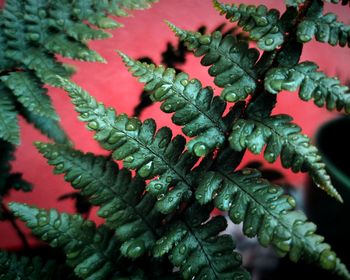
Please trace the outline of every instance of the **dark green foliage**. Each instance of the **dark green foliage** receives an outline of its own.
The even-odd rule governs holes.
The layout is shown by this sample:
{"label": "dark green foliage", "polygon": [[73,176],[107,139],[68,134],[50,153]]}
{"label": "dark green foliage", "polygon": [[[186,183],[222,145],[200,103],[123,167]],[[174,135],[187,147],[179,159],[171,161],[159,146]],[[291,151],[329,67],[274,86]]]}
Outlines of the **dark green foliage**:
{"label": "dark green foliage", "polygon": [[16,97],[19,102],[26,108],[34,114],[42,117],[51,118],[54,120],[58,120],[58,117],[55,112],[51,104],[51,100],[47,94],[47,90],[43,88],[38,79],[32,73],[24,72],[13,72],[7,76],[1,78],[2,82],[11,90]]}
{"label": "dark green foliage", "polygon": [[249,32],[249,38],[257,42],[259,48],[266,51],[272,51],[281,45],[284,40],[284,34],[282,30],[279,11],[275,9],[268,10],[264,5],[255,6],[242,4],[239,5],[235,4],[223,4],[216,0],[213,0],[214,6],[219,12],[232,22],[238,22],[238,25],[242,27],[244,31]]}
{"label": "dark green foliage", "polygon": [[[317,71],[317,66],[310,62],[299,63],[303,46],[298,32],[305,21],[318,15],[322,2],[317,0],[289,1],[287,11],[280,16],[279,12],[262,6],[226,5],[214,0],[214,6],[244,29],[263,51],[250,47],[245,37],[222,33],[222,29],[209,35],[182,30],[169,23],[171,28],[188,48],[198,57],[203,56],[201,63],[209,67],[209,74],[214,77],[214,83],[223,90],[220,97],[215,96],[212,88],[202,86],[201,82],[172,67],[157,66],[132,59],[124,54],[119,53],[130,71],[143,82],[153,101],[161,103],[161,110],[172,115],[172,122],[181,127],[189,142],[181,135],[173,136],[171,129],[164,127],[157,130],[154,119],[139,120],[106,107],[69,80],[65,68],[50,57],[53,53],[35,51],[35,59],[26,60],[26,71],[2,74],[2,86],[4,94],[2,126],[6,127],[14,107],[48,134],[47,122],[43,121],[51,107],[40,105],[45,103],[28,103],[28,95],[36,97],[45,94],[43,90],[24,92],[23,88],[34,89],[33,83],[46,82],[62,88],[68,92],[81,121],[85,122],[103,148],[111,152],[108,157],[85,154],[67,145],[36,143],[37,148],[54,168],[55,173],[62,174],[76,191],[64,197],[79,197],[99,208],[97,214],[106,221],[99,227],[77,215],[60,214],[55,210],[47,211],[14,202],[9,205],[14,214],[25,221],[34,234],[54,247],[61,247],[67,256],[67,263],[81,279],[250,279],[249,275],[241,266],[241,259],[230,236],[222,233],[228,225],[223,213],[215,217],[210,215],[214,207],[226,213],[232,222],[242,225],[243,233],[249,237],[256,237],[262,246],[272,246],[280,256],[288,255],[292,261],[306,260],[347,279],[350,275],[345,266],[322,237],[316,233],[316,227],[300,210],[296,210],[296,201],[280,187],[263,178],[260,172],[249,168],[237,169],[247,149],[256,154],[263,153],[267,162],[275,162],[279,156],[283,166],[295,172],[308,172],[319,187],[338,200],[343,200],[333,186],[318,151],[289,116],[271,114],[277,103],[276,93],[285,90],[298,91],[303,100],[314,99],[316,105],[348,112],[348,88],[340,85],[339,81]],[[39,45],[51,51],[58,42],[63,42],[67,36],[75,39],[53,51],[70,56],[94,57],[92,52],[80,53],[86,41],[79,36],[91,27],[80,22],[86,20],[97,27],[111,27],[114,23],[106,17],[106,11],[119,14],[124,12],[109,9],[109,4],[118,5],[119,1],[78,1],[69,10],[52,3],[52,13],[41,13],[43,20],[30,20],[29,29],[38,31],[37,25],[49,25],[51,16],[62,30],[71,30],[55,37],[52,43]],[[9,90],[19,76],[28,83],[20,88],[13,88],[14,95]],[[88,39],[103,37],[103,31],[92,28]],[[122,2],[128,7],[133,7],[134,3],[148,4],[144,1],[131,0]],[[36,38],[28,36],[16,43],[23,44]],[[37,120],[30,115],[34,110],[41,119]],[[172,59],[180,61],[184,51]],[[236,102],[233,107],[227,109],[227,102]],[[123,168],[119,168],[114,160],[121,161]],[[8,17],[5,20],[29,20]],[[45,68],[40,67],[43,60],[47,61]],[[4,152],[6,160],[12,152]],[[9,58],[0,55],[0,62]],[[5,164],[3,169],[8,173],[9,167]],[[13,56],[18,55],[14,44]],[[45,32],[36,39],[45,38]],[[20,24],[15,31],[20,34]],[[38,0],[35,4],[46,5]]]}
{"label": "dark green foliage", "polygon": [[[112,157],[117,160],[123,160],[124,167],[131,169],[135,169],[140,176],[146,179],[151,179],[157,176],[157,178],[149,183],[146,188],[149,192],[158,197],[156,205],[159,210],[164,213],[169,213],[176,209],[183,200],[187,200],[192,193],[191,189],[193,178],[187,175],[190,170],[197,161],[197,158],[184,151],[186,141],[183,137],[179,135],[173,138],[171,130],[166,127],[160,128],[157,132],[154,120],[148,119],[142,122],[135,117],[131,118],[124,114],[116,115],[114,108],[106,108],[103,104],[99,103],[85,91],[67,80],[61,79],[61,86],[68,92],[77,111],[80,115],[80,120],[88,123],[86,127],[96,132],[95,139],[107,150],[113,151]],[[174,187],[171,192],[170,187]]]}
{"label": "dark green foliage", "polygon": [[63,265],[56,262],[52,260],[44,260],[38,257],[31,258],[25,257],[19,257],[14,254],[3,251],[0,251],[0,279],[13,280],[55,280],[65,279],[70,280],[77,279],[69,269]]}
{"label": "dark green foliage", "polygon": [[5,139],[12,143],[19,144],[19,129],[18,124],[17,115],[15,111],[15,107],[14,100],[9,91],[0,83],[0,135],[1,139]]}
{"label": "dark green foliage", "polygon": [[[58,54],[69,58],[94,62],[104,62],[103,58],[88,47],[87,41],[107,38],[111,35],[101,30],[121,26],[116,22],[107,16],[111,14],[118,16],[127,16],[125,9],[141,9],[149,7],[150,3],[157,2],[153,0],[106,1],[88,0],[69,1],[35,0],[8,0],[0,12],[0,89],[2,94],[5,86],[9,89],[8,94],[15,97],[13,101],[18,100],[31,115],[31,122],[48,136],[59,142],[68,142],[67,138],[57,122],[58,118],[47,95],[47,89],[43,88],[44,84],[56,85],[57,81],[56,75],[68,78],[73,72],[71,68],[64,65],[56,59],[55,55]],[[1,112],[1,120],[5,116],[15,125],[9,126],[1,122],[0,131],[0,138],[19,145],[19,128],[16,124],[16,117],[19,112],[4,97],[0,100]],[[100,28],[95,30],[91,25]],[[47,125],[43,118],[47,118]]]}
{"label": "dark green foliage", "polygon": [[106,225],[115,231],[115,235],[118,240],[122,242],[121,247],[122,254],[128,257],[133,258],[139,257],[153,246],[158,235],[157,228],[160,224],[161,216],[155,208],[156,200],[149,194],[144,194],[145,182],[138,176],[132,179],[130,171],[123,169],[119,170],[117,164],[113,161],[101,156],[96,156],[92,154],[84,154],[69,147],[53,144],[36,143],[37,148],[45,157],[50,165],[56,166],[54,170],[56,174],[65,174],[65,180],[70,183],[75,189],[80,190],[82,195],[87,197],[92,204],[101,206],[97,214],[106,219]]}
{"label": "dark green foliage", "polygon": [[218,168],[220,171],[207,173],[202,180],[196,192],[196,197],[199,202],[203,204],[213,201],[216,207],[223,211],[227,211],[232,221],[238,224],[243,222],[243,230],[245,234],[250,237],[257,236],[260,243],[264,246],[272,245],[282,257],[288,253],[292,261],[296,262],[301,258],[320,264],[323,268],[331,270],[345,277],[350,277],[345,267],[330,249],[328,244],[322,243],[323,237],[315,234],[316,226],[312,223],[307,221],[305,215],[299,211],[294,211],[296,203],[293,197],[283,194],[284,190],[280,187],[272,184],[262,178],[259,172],[253,169],[245,169],[232,173],[224,172]]}
{"label": "dark green foliage", "polygon": [[275,162],[278,156],[280,156],[283,167],[287,168],[291,168],[293,172],[308,172],[312,177],[316,184],[330,195],[341,201],[341,197],[332,185],[330,178],[325,169],[325,165],[315,146],[310,144],[310,139],[305,135],[301,133],[301,128],[291,122],[292,118],[287,115],[277,115],[260,118],[258,115],[250,114],[247,119],[240,119],[236,121],[232,129],[232,132],[229,138],[230,146],[237,151],[241,151],[247,148],[255,154],[260,154],[265,146],[264,157],[268,162]]}
{"label": "dark green foliage", "polygon": [[188,137],[196,137],[187,143],[187,149],[198,156],[204,156],[217,147],[222,145],[225,140],[225,132],[228,131],[229,121],[226,121],[221,118],[227,105],[218,97],[213,97],[213,91],[211,87],[207,87],[203,88],[201,82],[196,79],[190,80],[188,75],[183,72],[176,74],[175,70],[171,68],[165,68],[162,66],[157,67],[153,64],[148,64],[133,60],[124,54],[119,52],[124,61],[134,76],[139,77],[140,81],[146,83],[145,89],[151,92],[151,99],[155,102],[162,102],[161,110],[166,113],[174,113],[172,117],[173,122],[178,125],[183,126],[182,130]]}
{"label": "dark green foliage", "polygon": [[[307,1],[305,0],[285,0],[287,6],[292,6],[297,7],[297,6],[305,3]],[[323,1],[336,4],[341,3],[343,5],[348,5],[350,3],[349,0],[325,0]]]}
{"label": "dark green foliage", "polygon": [[350,98],[349,89],[347,86],[341,85],[339,79],[334,77],[329,77],[321,71],[317,71],[319,66],[312,62],[303,62],[292,67],[283,67],[273,68],[266,74],[265,83],[265,89],[271,93],[276,94],[283,90],[296,91],[299,87],[299,96],[302,100],[307,101],[314,99],[314,103],[319,107],[325,106],[329,110],[336,110],[340,111],[343,110],[347,113],[350,113]]}
{"label": "dark green foliage", "polygon": [[211,76],[215,77],[214,82],[216,85],[224,89],[221,93],[222,98],[230,102],[234,102],[245,98],[256,89],[257,79],[257,74],[254,67],[259,57],[259,52],[253,48],[249,48],[247,40],[237,40],[237,38],[229,34],[223,38],[219,30],[210,35],[205,35],[198,33],[182,30],[170,23],[167,23],[170,27],[181,40],[185,41],[186,46],[193,51],[195,56],[202,57],[201,64],[205,66],[210,66],[208,71]]}
{"label": "dark green foliage", "polygon": [[181,218],[177,222],[173,223],[169,229],[162,238],[158,240],[154,249],[154,254],[156,258],[168,253],[170,261],[176,266],[180,267],[180,271],[184,279],[250,279],[248,273],[240,267],[242,259],[240,255],[232,250],[234,247],[233,239],[228,235],[218,235],[221,231],[225,230],[227,224],[224,216],[219,216],[209,219],[209,217],[212,207],[204,207],[194,204],[188,208]]}
{"label": "dark green foliage", "polygon": [[328,43],[333,46],[338,45],[342,47],[346,46],[350,47],[350,26],[343,23],[344,22],[337,21],[337,16],[332,13],[323,14],[323,3],[320,1],[313,1],[311,7],[306,14],[305,18],[299,23],[296,34],[299,41],[305,43],[311,41],[315,37],[317,41],[322,42]]}
{"label": "dark green foliage", "polygon": [[[113,232],[109,230],[104,226],[97,227],[92,221],[84,220],[78,215],[71,215],[64,213],[59,213],[55,210],[46,211],[22,204],[12,202],[9,206],[16,216],[25,222],[35,235],[46,241],[53,247],[61,247],[64,251],[67,258],[66,262],[70,267],[74,268],[74,273],[79,277],[83,279],[122,279],[117,277],[123,277],[123,270],[133,269],[130,267],[123,267],[123,259],[119,253],[119,249],[120,245],[113,235]],[[140,279],[132,276],[139,273],[131,270],[128,276],[131,279]]]}

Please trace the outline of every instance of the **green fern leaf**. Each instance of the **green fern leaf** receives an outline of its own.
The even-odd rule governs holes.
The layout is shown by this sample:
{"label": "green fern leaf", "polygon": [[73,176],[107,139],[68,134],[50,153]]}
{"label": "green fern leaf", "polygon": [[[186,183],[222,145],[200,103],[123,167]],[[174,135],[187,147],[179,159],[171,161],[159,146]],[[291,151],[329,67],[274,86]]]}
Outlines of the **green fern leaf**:
{"label": "green fern leaf", "polygon": [[49,138],[53,140],[57,143],[65,144],[69,144],[71,142],[58,121],[38,115],[35,114],[24,107],[20,104],[15,104],[18,106],[16,106],[18,110],[21,115],[27,122],[31,124],[41,132]]}
{"label": "green fern leaf", "polygon": [[40,116],[50,118],[54,120],[58,120],[59,119],[57,115],[52,106],[51,100],[47,94],[47,89],[44,89],[43,86],[37,78],[28,72],[13,72],[6,76],[1,77],[1,79],[8,88],[12,90],[13,94],[16,96],[18,101],[25,107],[30,111]]}
{"label": "green fern leaf", "polygon": [[13,211],[14,215],[23,220],[36,236],[47,242],[53,247],[61,247],[65,253],[67,258],[66,263],[73,268],[76,275],[84,279],[106,279],[118,271],[118,264],[121,260],[119,253],[119,244],[113,236],[113,233],[103,226],[97,228],[93,222],[83,220],[81,216],[77,215],[71,215],[64,213],[58,213],[55,209],[48,211],[18,203],[10,203],[9,208]]}
{"label": "green fern leaf", "polygon": [[[80,42],[84,43],[89,40],[103,39],[112,37],[110,36],[112,35],[100,29],[94,29],[80,21],[74,20],[76,18],[72,16],[72,10],[74,14],[72,4],[67,5],[63,5],[58,2],[50,3],[50,24],[54,26],[58,30],[62,33],[66,34],[71,37]],[[40,8],[39,11],[39,17],[40,15]],[[33,6],[31,4],[29,8]],[[42,19],[39,21],[42,22]]]}
{"label": "green fern leaf", "polygon": [[186,212],[183,217],[173,224],[162,238],[158,240],[154,250],[155,257],[160,257],[169,253],[169,259],[175,266],[179,267],[184,279],[250,279],[249,275],[245,270],[240,267],[242,258],[237,252],[233,251],[234,247],[234,243],[232,239],[229,235],[219,235],[222,231],[226,229],[227,223],[223,216],[216,216],[208,221],[212,207],[202,207],[197,204],[193,204]]}
{"label": "green fern leaf", "polygon": [[82,195],[87,196],[90,202],[94,205],[101,206],[97,214],[101,217],[106,219],[106,225],[115,231],[117,239],[122,242],[121,249],[122,254],[128,257],[133,258],[139,257],[153,246],[158,235],[158,229],[162,216],[156,211],[155,206],[156,199],[149,194],[144,194],[145,181],[137,176],[132,179],[130,171],[125,169],[119,170],[116,163],[101,156],[96,156],[90,153],[86,154],[66,146],[54,144],[46,144],[37,142],[36,146],[42,155],[44,155],[50,165],[55,166],[55,173],[61,174],[65,174],[65,181],[70,182],[74,189],[81,190]]}
{"label": "green fern leaf", "polygon": [[302,100],[307,101],[314,98],[314,103],[319,107],[326,106],[328,110],[336,110],[340,111],[344,109],[348,113],[350,113],[350,99],[349,88],[340,84],[340,81],[336,78],[327,77],[326,74],[318,70],[318,66],[311,62],[303,62],[292,67],[283,67],[273,68],[266,73],[265,84],[265,89],[271,93],[276,94],[283,90],[296,91],[299,87],[299,96]]}
{"label": "green fern leaf", "polygon": [[199,57],[203,56],[201,64],[205,66],[211,66],[208,71],[211,76],[215,77],[214,82],[218,87],[224,88],[221,94],[222,98],[229,102],[235,102],[244,99],[256,89],[257,79],[257,74],[254,68],[259,57],[259,53],[255,48],[249,48],[247,41],[240,41],[232,35],[228,35],[223,38],[221,33],[217,31],[210,35],[203,35],[197,32],[196,33],[183,30],[168,22],[170,27],[181,40],[185,42],[188,48],[193,51],[195,56]]}
{"label": "green fern leaf", "polygon": [[119,16],[127,16],[128,14],[126,10],[126,9],[131,10],[141,10],[149,8],[152,4],[158,2],[158,0],[126,0],[122,1],[118,0],[111,0],[112,3],[108,9],[109,12],[114,15]]}
{"label": "green fern leaf", "polygon": [[162,102],[161,110],[166,113],[175,113],[172,117],[173,122],[178,125],[183,126],[182,130],[188,137],[196,137],[187,143],[188,150],[198,156],[204,156],[225,142],[225,134],[228,130],[228,126],[222,118],[223,113],[227,104],[218,97],[213,97],[213,91],[211,87],[202,88],[200,81],[196,79],[189,80],[189,76],[183,72],[176,74],[174,69],[140,62],[132,59],[119,51],[119,53],[125,63],[134,76],[139,77],[140,81],[146,83],[145,89],[151,92],[151,99],[156,102]]}
{"label": "green fern leaf", "polygon": [[241,151],[247,148],[254,154],[260,154],[265,146],[264,157],[268,162],[275,162],[277,158],[281,154],[281,161],[284,168],[291,168],[293,172],[308,172],[313,179],[317,186],[324,190],[331,196],[336,198],[337,200],[342,201],[342,198],[332,184],[329,176],[326,171],[325,166],[319,153],[316,147],[310,144],[310,139],[305,135],[301,133],[301,128],[291,122],[292,118],[287,115],[278,115],[259,118],[250,114],[249,119],[239,119],[233,126],[232,132],[229,138],[230,146],[237,151]]}
{"label": "green fern leaf", "polygon": [[243,230],[246,235],[250,237],[257,236],[260,243],[264,246],[273,245],[281,257],[288,253],[292,261],[297,261],[301,258],[320,264],[324,268],[332,271],[348,279],[350,275],[346,268],[331,250],[328,244],[322,243],[324,238],[315,234],[316,225],[308,221],[303,213],[299,211],[292,211],[295,207],[295,200],[290,196],[283,194],[283,189],[270,183],[266,180],[262,179],[258,171],[251,169],[245,169],[232,173],[222,171],[219,167],[217,171],[208,172],[200,183],[196,193],[197,200],[202,204],[214,201],[215,206],[222,211],[228,211],[230,217],[233,222],[238,224],[243,222]]}
{"label": "green fern leaf", "polygon": [[305,0],[285,0],[286,6],[297,7],[300,5],[305,3]]}
{"label": "green fern leaf", "polygon": [[249,32],[249,38],[257,42],[259,48],[265,51],[271,51],[279,47],[284,41],[284,34],[280,25],[280,14],[278,10],[274,9],[269,10],[263,5],[256,6],[240,4],[241,5],[233,4],[223,4],[216,0],[213,0],[214,7],[223,15],[232,22],[238,22],[238,25],[242,27],[244,31]]}
{"label": "green fern leaf", "polygon": [[19,257],[14,254],[3,251],[0,251],[0,279],[15,280],[36,280],[40,279],[47,280],[56,280],[65,279],[69,280],[78,279],[74,275],[68,268],[61,264],[60,264],[53,260],[44,260],[39,257],[30,258],[26,257]]}
{"label": "green fern leaf", "polygon": [[80,115],[80,120],[88,123],[87,128],[96,132],[95,138],[105,149],[113,151],[113,158],[117,160],[123,160],[124,167],[131,169],[135,169],[140,176],[147,179],[157,178],[151,181],[147,186],[147,190],[158,197],[156,206],[161,212],[166,214],[171,212],[177,208],[182,201],[188,199],[191,194],[192,179],[188,174],[191,169],[198,159],[187,152],[183,153],[186,141],[182,136],[178,135],[172,139],[172,133],[170,129],[166,127],[161,128],[156,133],[156,124],[151,118],[142,122],[136,118],[130,118],[124,114],[116,115],[114,108],[106,108],[102,103],[98,103],[93,97],[73,83],[67,80],[60,78],[61,86],[69,93],[76,110]]}
{"label": "green fern leaf", "polygon": [[333,46],[339,45],[339,46],[343,47],[347,45],[350,47],[350,25],[345,25],[343,22],[337,21],[337,16],[332,13],[323,14],[323,3],[318,1],[313,1],[311,6],[307,13],[305,18],[299,23],[296,34],[299,41],[305,43],[311,41],[315,37],[317,41],[322,42],[328,43]]}
{"label": "green fern leaf", "polygon": [[[92,24],[100,28],[105,29],[114,29],[120,27],[121,25],[107,16],[107,11],[110,6],[107,2],[103,1],[87,0],[78,0],[73,3],[73,12],[76,17],[82,21],[87,20]],[[116,4],[112,2],[112,6]]]}
{"label": "green fern leaf", "polygon": [[1,82],[0,85],[0,138],[10,142],[17,145],[20,143],[19,134],[19,129],[17,117],[17,113],[14,106],[13,99],[8,91]]}
{"label": "green fern leaf", "polygon": [[3,31],[5,27],[4,24],[4,19],[3,14],[1,8],[0,10],[0,72],[4,70],[2,69],[9,69],[13,67],[14,65],[14,61],[10,59],[6,56],[7,43],[7,39]]}

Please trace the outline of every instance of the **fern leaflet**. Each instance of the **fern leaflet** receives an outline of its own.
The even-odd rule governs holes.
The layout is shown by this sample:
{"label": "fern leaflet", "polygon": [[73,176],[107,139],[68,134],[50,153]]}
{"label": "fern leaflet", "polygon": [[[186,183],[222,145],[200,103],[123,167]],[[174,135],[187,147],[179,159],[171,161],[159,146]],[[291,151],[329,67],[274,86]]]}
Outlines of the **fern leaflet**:
{"label": "fern leaflet", "polygon": [[35,280],[39,279],[46,280],[58,280],[63,279],[72,280],[77,279],[71,271],[67,267],[52,260],[45,261],[39,257],[30,258],[26,257],[18,257],[14,254],[3,251],[0,251],[0,279],[15,280]]}
{"label": "fern leaflet", "polygon": [[232,133],[229,139],[230,144],[233,149],[237,151],[241,151],[247,148],[254,154],[260,154],[265,145],[264,158],[269,162],[274,162],[280,154],[282,165],[286,168],[291,168],[293,172],[305,172],[307,171],[317,185],[331,196],[336,198],[337,200],[342,201],[341,197],[337,191],[333,186],[327,173],[323,162],[316,147],[310,144],[310,139],[305,135],[301,133],[301,128],[291,122],[292,118],[287,115],[278,115],[260,118],[250,115],[248,119],[239,119],[233,126]]}
{"label": "fern leaflet", "polygon": [[158,240],[154,252],[154,256],[159,257],[169,253],[169,258],[172,263],[179,268],[184,279],[250,279],[249,275],[245,270],[240,267],[241,263],[241,257],[238,253],[233,251],[234,245],[232,238],[228,235],[218,235],[221,231],[225,230],[227,223],[223,216],[218,216],[208,220],[212,207],[201,207],[197,204],[193,204],[186,212],[183,217],[173,224],[162,238]]}
{"label": "fern leaflet", "polygon": [[217,31],[210,35],[205,35],[183,30],[170,23],[168,24],[178,37],[185,42],[187,47],[194,52],[194,55],[198,57],[203,56],[200,63],[205,66],[210,66],[208,71],[210,75],[214,77],[214,83],[218,86],[225,89],[221,93],[222,98],[229,102],[235,102],[246,98],[251,93],[255,91],[257,84],[257,74],[254,68],[259,57],[259,53],[255,48],[249,48],[247,41],[238,41],[236,37],[228,35],[223,38],[221,33]]}
{"label": "fern leaflet", "polygon": [[222,120],[222,115],[227,105],[218,97],[213,97],[213,91],[211,87],[202,88],[200,81],[196,79],[189,80],[189,76],[183,72],[176,74],[175,70],[171,68],[166,68],[133,60],[124,54],[120,52],[119,53],[125,63],[134,76],[139,77],[140,81],[146,83],[145,88],[147,91],[151,91],[151,100],[158,102],[162,102],[161,110],[166,113],[175,113],[172,117],[173,122],[178,125],[183,126],[183,131],[186,136],[196,137],[187,143],[188,150],[198,156],[204,156],[217,147],[222,145],[225,140],[225,132],[227,132],[229,124]]}
{"label": "fern leaflet", "polygon": [[293,211],[295,204],[295,200],[290,196],[283,194],[283,190],[277,186],[273,185],[266,180],[262,179],[258,171],[251,169],[245,169],[233,173],[223,171],[219,164],[217,171],[213,171],[206,174],[200,183],[196,193],[197,200],[202,204],[214,201],[215,206],[222,211],[228,211],[230,217],[233,222],[238,224],[243,222],[243,230],[246,235],[250,237],[257,236],[260,243],[264,246],[272,244],[281,256],[289,253],[291,260],[297,261],[301,258],[320,264],[325,269],[331,270],[349,280],[350,275],[345,267],[326,243],[322,243],[324,238],[315,234],[316,226],[312,223],[307,221],[305,215],[299,211]]}
{"label": "fern leaflet", "polygon": [[81,190],[81,194],[88,197],[90,202],[94,205],[101,206],[97,214],[106,219],[106,225],[115,231],[115,235],[118,240],[122,242],[121,247],[122,254],[128,257],[133,258],[139,257],[153,246],[158,235],[158,228],[162,217],[155,209],[155,204],[156,200],[149,194],[144,194],[145,182],[138,176],[132,178],[130,171],[123,169],[119,170],[116,163],[101,156],[96,156],[90,153],[86,154],[66,146],[54,144],[48,144],[37,142],[36,146],[42,155],[44,155],[50,165],[55,166],[55,174],[65,174],[65,181],[70,182],[74,189]]}
{"label": "fern leaflet", "polygon": [[146,120],[142,123],[138,118],[130,118],[124,114],[116,115],[114,108],[107,108],[101,103],[97,103],[95,99],[86,92],[71,82],[60,78],[62,87],[68,92],[77,111],[80,115],[80,120],[88,123],[87,127],[96,132],[95,138],[105,149],[113,151],[113,158],[117,160],[123,160],[124,167],[131,169],[136,169],[138,174],[142,177],[148,179],[156,178],[149,183],[146,188],[149,192],[158,197],[156,205],[161,212],[166,214],[171,212],[176,209],[183,200],[187,200],[191,195],[193,178],[187,175],[198,159],[187,152],[183,152],[185,145],[185,139],[179,135],[172,139],[172,133],[170,129],[166,127],[161,128],[156,133],[156,125],[153,119]]}
{"label": "fern leaflet", "polygon": [[300,42],[305,43],[311,41],[315,37],[317,41],[322,42],[328,43],[333,46],[339,45],[339,46],[343,47],[347,45],[350,47],[350,25],[345,25],[343,22],[337,21],[337,16],[332,13],[323,14],[323,3],[318,1],[313,1],[311,6],[307,13],[305,18],[299,23],[296,35]]}
{"label": "fern leaflet", "polygon": [[249,38],[257,42],[259,48],[265,51],[271,51],[279,47],[284,41],[284,35],[280,20],[280,14],[278,10],[274,9],[269,10],[263,5],[256,6],[240,4],[241,5],[233,4],[223,4],[216,0],[213,0],[214,7],[219,11],[221,15],[225,14],[225,17],[232,22],[238,22],[238,25],[242,27],[244,31],[249,32]]}
{"label": "fern leaflet", "polygon": [[59,213],[55,210],[48,211],[29,206],[25,204],[15,203],[10,203],[9,206],[16,216],[23,220],[36,236],[47,242],[53,247],[61,247],[64,251],[67,257],[66,261],[68,265],[74,269],[74,273],[79,277],[85,279],[105,279],[118,274],[123,260],[119,254],[119,244],[113,235],[113,232],[102,226],[97,228],[92,221],[84,220],[78,215],[71,215],[64,213]]}
{"label": "fern leaflet", "polygon": [[51,99],[47,94],[47,90],[42,87],[43,86],[37,78],[30,73],[26,72],[13,72],[6,76],[1,77],[1,79],[8,88],[12,90],[13,94],[16,96],[18,101],[25,107],[30,111],[37,115],[58,120],[58,117],[52,106]]}
{"label": "fern leaflet", "polygon": [[349,88],[340,84],[339,80],[336,78],[327,77],[325,73],[318,71],[317,72],[318,66],[311,62],[303,62],[292,67],[283,67],[273,68],[266,73],[265,84],[265,89],[271,93],[276,94],[283,90],[294,91],[299,88],[299,96],[302,100],[307,101],[314,98],[314,103],[319,107],[326,106],[328,110],[332,110],[337,109],[338,111],[345,110],[345,112],[350,113],[350,99]]}
{"label": "fern leaflet", "polygon": [[20,144],[19,133],[19,129],[17,115],[14,104],[13,99],[8,90],[0,83],[0,138],[10,142],[14,144]]}

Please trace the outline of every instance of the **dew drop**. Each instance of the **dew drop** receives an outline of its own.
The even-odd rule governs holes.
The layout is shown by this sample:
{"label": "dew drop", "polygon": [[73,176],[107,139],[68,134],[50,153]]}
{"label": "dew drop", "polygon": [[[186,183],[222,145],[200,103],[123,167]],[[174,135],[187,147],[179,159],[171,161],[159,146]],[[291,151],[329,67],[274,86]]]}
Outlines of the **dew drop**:
{"label": "dew drop", "polygon": [[187,86],[188,84],[188,80],[186,79],[183,80],[182,79],[180,83],[184,86]]}
{"label": "dew drop", "polygon": [[292,197],[288,197],[287,202],[294,208],[296,206],[296,202],[294,198]]}
{"label": "dew drop", "polygon": [[265,43],[267,46],[271,46],[274,42],[275,41],[271,38],[269,38],[265,40]]}
{"label": "dew drop", "polygon": [[208,149],[207,147],[204,143],[200,142],[196,143],[193,147],[193,150],[196,156],[200,157],[204,156],[208,153]]}
{"label": "dew drop", "polygon": [[224,97],[225,100],[229,102],[235,102],[237,99],[237,95],[235,93],[231,92],[227,93]]}
{"label": "dew drop", "polygon": [[167,176],[166,178],[166,182],[170,184],[173,180],[174,179],[170,176]]}
{"label": "dew drop", "polygon": [[64,168],[64,164],[62,163],[61,163],[57,165],[56,168],[58,170],[62,170]]}
{"label": "dew drop", "polygon": [[274,187],[272,187],[268,189],[268,192],[272,194],[273,194],[277,193],[278,189]]}
{"label": "dew drop", "polygon": [[187,249],[185,245],[184,245],[180,247],[179,251],[181,254],[185,254],[186,250]]}
{"label": "dew drop", "polygon": [[331,251],[326,249],[321,254],[320,259],[322,268],[329,270],[333,270],[335,268],[336,262],[336,255],[335,253]]}
{"label": "dew drop", "polygon": [[55,152],[52,153],[50,158],[52,159],[56,159],[59,155],[59,153],[55,151]]}
{"label": "dew drop", "polygon": [[127,156],[124,160],[124,162],[129,163],[133,162],[134,158],[134,157],[130,155],[131,156]]}
{"label": "dew drop", "polygon": [[158,183],[154,185],[155,189],[157,190],[161,190],[163,186],[164,185]]}
{"label": "dew drop", "polygon": [[80,175],[77,177],[71,182],[73,186],[77,186],[81,181],[82,177],[82,175]]}
{"label": "dew drop", "polygon": [[89,122],[88,127],[89,128],[93,130],[99,129],[97,128],[99,127],[97,122],[93,121],[91,122]]}
{"label": "dew drop", "polygon": [[172,108],[172,105],[171,104],[167,104],[163,106],[162,107],[163,111],[166,112],[171,112]]}
{"label": "dew drop", "polygon": [[135,118],[131,118],[126,124],[125,129],[128,131],[133,131],[137,130],[138,126],[139,128],[140,122],[139,120]]}
{"label": "dew drop", "polygon": [[211,37],[208,35],[201,35],[203,36],[199,37],[199,42],[204,45],[206,45],[210,43],[211,41]]}
{"label": "dew drop", "polygon": [[311,37],[310,36],[305,34],[301,34],[300,36],[299,34],[299,39],[303,42],[307,42],[311,40]]}
{"label": "dew drop", "polygon": [[38,41],[40,39],[40,35],[37,33],[30,33],[28,36],[30,40],[34,41]]}
{"label": "dew drop", "polygon": [[243,175],[248,175],[252,174],[252,171],[249,169],[243,169],[242,172]]}

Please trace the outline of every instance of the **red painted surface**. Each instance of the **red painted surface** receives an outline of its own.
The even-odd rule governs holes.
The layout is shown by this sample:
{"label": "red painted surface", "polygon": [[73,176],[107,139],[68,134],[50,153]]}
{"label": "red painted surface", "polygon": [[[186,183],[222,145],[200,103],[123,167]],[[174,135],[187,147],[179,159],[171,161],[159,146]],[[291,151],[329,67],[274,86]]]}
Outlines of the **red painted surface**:
{"label": "red painted surface", "polygon": [[[208,26],[210,31],[225,20],[212,8],[210,0],[162,0],[149,10],[133,12],[133,17],[118,19],[126,26],[113,32],[113,38],[107,40],[91,43],[91,47],[100,53],[107,60],[107,64],[71,62],[77,69],[77,73],[72,79],[106,105],[115,107],[118,112],[131,113],[133,108],[137,103],[142,87],[127,71],[114,50],[118,49],[133,57],[150,56],[159,64],[160,54],[168,41],[177,42],[174,36],[162,20],[167,19],[180,27],[194,30],[204,24]],[[72,202],[58,203],[57,199],[60,195],[72,191],[71,187],[63,181],[63,176],[56,176],[52,174],[52,170],[31,144],[36,140],[47,141],[42,135],[30,126],[21,121],[22,143],[19,147],[16,154],[17,158],[13,165],[14,171],[24,173],[24,178],[36,185],[34,191],[28,195],[20,192],[12,192],[10,197],[5,201],[14,201],[25,202],[45,208],[55,207],[62,211],[73,211]],[[104,153],[92,138],[92,134],[85,129],[83,124],[77,120],[77,115],[74,111],[67,94],[61,90],[50,88],[50,94],[61,118],[62,124],[75,144],[76,148],[101,154]],[[281,93],[279,97],[279,103],[274,113],[286,113],[292,115],[297,123],[303,127],[304,133],[312,136],[320,124],[336,115],[316,107],[312,104],[300,101],[295,93]],[[348,64],[350,56],[350,51],[339,47],[333,48],[325,44],[315,43],[310,43],[305,46],[305,50],[302,60],[312,60],[317,62],[321,69],[332,75],[339,73],[343,80],[350,76],[350,70]],[[200,66],[199,59],[189,55],[187,65],[182,68],[194,77],[201,79],[204,85],[212,85],[212,80],[207,73],[207,69]],[[178,134],[181,130],[170,123],[170,116],[161,112],[157,103],[146,110],[142,115],[142,119],[152,117],[156,119],[159,127],[166,125],[172,127]],[[11,227],[3,222],[0,226],[0,248],[14,248],[20,244]],[[305,180],[305,176],[284,171],[288,178],[294,185],[301,186]],[[242,1],[246,3],[263,3],[270,7],[275,7],[283,9],[283,1]],[[334,5],[327,5],[329,9],[341,14],[343,20],[348,20],[345,14],[349,12],[346,8]],[[245,163],[254,157],[247,154]],[[221,90],[214,86],[218,95]],[[273,164],[280,169],[280,163]]]}

